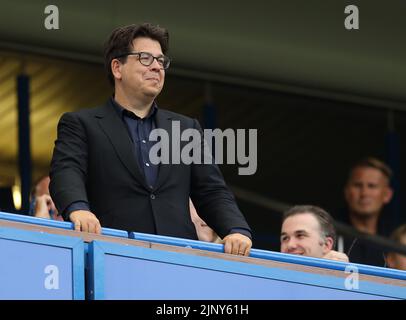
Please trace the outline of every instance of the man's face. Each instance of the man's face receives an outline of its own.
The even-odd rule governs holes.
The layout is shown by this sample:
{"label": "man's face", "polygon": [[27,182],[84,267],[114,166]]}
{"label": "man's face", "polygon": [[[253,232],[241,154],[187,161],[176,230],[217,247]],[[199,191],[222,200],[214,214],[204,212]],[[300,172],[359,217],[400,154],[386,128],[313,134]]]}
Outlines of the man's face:
{"label": "man's face", "polygon": [[[116,86],[118,85],[122,87],[123,92],[129,96],[139,98],[142,102],[146,97],[149,101],[150,98],[154,99],[161,91],[164,85],[165,73],[164,69],[159,64],[155,58],[150,66],[146,66],[140,63],[138,55],[128,55],[125,63],[120,63],[118,71],[115,75],[119,79],[116,79]],[[155,57],[163,56],[163,54],[159,42],[146,37],[140,37],[133,40],[133,47],[132,52],[146,52],[150,53]]]}
{"label": "man's face", "polygon": [[330,238],[323,239],[321,233],[319,222],[312,213],[300,213],[289,217],[283,222],[281,233],[281,252],[286,253],[302,255],[312,257],[321,258],[332,249],[333,240]]}
{"label": "man's face", "polygon": [[374,168],[364,167],[356,167],[353,171],[348,181],[344,191],[347,204],[351,213],[366,217],[371,216],[378,216],[384,205],[391,201],[392,191],[389,186],[388,180],[380,170]]}
{"label": "man's face", "polygon": [[[406,255],[404,255],[396,253],[389,253],[388,256],[387,262],[389,267],[401,270],[406,270]],[[401,240],[400,243],[406,246],[406,235],[403,235],[400,240]]]}

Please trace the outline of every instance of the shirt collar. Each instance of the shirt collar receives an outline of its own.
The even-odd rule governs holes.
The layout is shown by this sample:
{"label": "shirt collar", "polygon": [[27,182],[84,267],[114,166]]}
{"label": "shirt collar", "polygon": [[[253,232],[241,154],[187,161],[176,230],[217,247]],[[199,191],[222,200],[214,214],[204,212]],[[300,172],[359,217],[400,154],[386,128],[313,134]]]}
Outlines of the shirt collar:
{"label": "shirt collar", "polygon": [[[136,119],[142,119],[136,115],[132,112],[128,110],[119,104],[114,98],[115,97],[110,97],[111,101],[115,109],[118,113],[118,115],[122,118],[125,116]],[[146,117],[142,118],[145,119],[153,118],[154,117],[157,111],[158,107],[155,101],[154,101]]]}

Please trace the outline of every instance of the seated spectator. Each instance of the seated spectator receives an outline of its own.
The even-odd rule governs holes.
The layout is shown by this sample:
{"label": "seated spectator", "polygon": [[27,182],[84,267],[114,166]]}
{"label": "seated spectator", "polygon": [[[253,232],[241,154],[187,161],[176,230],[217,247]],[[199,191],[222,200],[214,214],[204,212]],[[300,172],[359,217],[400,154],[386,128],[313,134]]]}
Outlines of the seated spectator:
{"label": "seated spectator", "polygon": [[209,227],[200,217],[197,213],[197,212],[191,200],[190,202],[189,200],[191,219],[195,226],[198,238],[198,240],[202,241],[218,243],[223,243],[223,242],[220,237],[216,234],[214,230]]}
{"label": "seated spectator", "polygon": [[[406,255],[404,255],[397,253],[393,252],[389,252],[387,255],[387,267],[402,270],[406,270]],[[392,240],[406,246],[406,224],[399,226],[392,234],[391,237]]]}
{"label": "seated spectator", "polygon": [[294,206],[284,213],[282,221],[281,236],[281,252],[285,253],[302,255],[312,257],[349,262],[348,257],[344,254],[333,250],[336,239],[336,234],[332,217],[325,211],[319,207],[307,205],[301,205],[299,206]]}
{"label": "seated spectator", "polygon": [[36,217],[56,220],[63,221],[62,216],[58,214],[58,212],[53,202],[49,193],[49,186],[50,180],[49,176],[42,176],[37,182],[34,186],[31,193],[31,197],[30,214]]}

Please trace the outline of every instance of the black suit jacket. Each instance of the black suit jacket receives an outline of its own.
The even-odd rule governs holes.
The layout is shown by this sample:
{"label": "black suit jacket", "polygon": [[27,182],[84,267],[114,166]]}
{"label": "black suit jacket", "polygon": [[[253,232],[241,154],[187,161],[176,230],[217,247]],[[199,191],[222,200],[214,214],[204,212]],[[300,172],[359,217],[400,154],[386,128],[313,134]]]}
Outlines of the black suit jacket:
{"label": "black suit jacket", "polygon": [[[132,142],[124,123],[114,108],[110,100],[105,106],[63,114],[58,125],[58,134],[52,158],[50,192],[58,210],[62,213],[72,202],[85,201],[89,203],[91,211],[97,216],[103,227],[186,238],[197,239],[196,232],[190,217],[188,198],[191,197],[200,216],[223,238],[234,228],[250,229],[238,207],[232,194],[228,189],[218,167],[212,164],[160,164],[156,186],[152,190],[146,183],[143,173],[139,167]],[[180,121],[181,130],[189,128],[201,129],[196,120],[158,108],[156,115],[157,128],[165,129],[171,137],[172,120]]]}

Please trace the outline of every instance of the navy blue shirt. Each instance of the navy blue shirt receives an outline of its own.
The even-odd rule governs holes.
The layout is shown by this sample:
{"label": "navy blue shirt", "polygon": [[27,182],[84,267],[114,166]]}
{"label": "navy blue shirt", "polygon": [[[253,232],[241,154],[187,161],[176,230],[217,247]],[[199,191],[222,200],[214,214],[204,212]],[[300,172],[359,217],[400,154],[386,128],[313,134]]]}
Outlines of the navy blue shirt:
{"label": "navy blue shirt", "polygon": [[137,157],[138,165],[142,172],[143,172],[148,186],[153,189],[157,180],[159,167],[160,166],[152,164],[149,160],[149,153],[151,148],[157,142],[153,141],[149,141],[149,136],[152,130],[156,129],[156,124],[155,117],[157,109],[155,102],[153,104],[147,116],[142,119],[133,113],[124,108],[113,99],[112,100],[113,104],[120,117],[123,121],[125,123],[133,144],[135,156]]}

